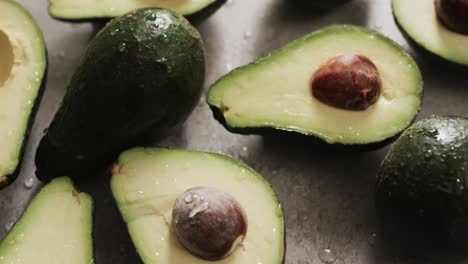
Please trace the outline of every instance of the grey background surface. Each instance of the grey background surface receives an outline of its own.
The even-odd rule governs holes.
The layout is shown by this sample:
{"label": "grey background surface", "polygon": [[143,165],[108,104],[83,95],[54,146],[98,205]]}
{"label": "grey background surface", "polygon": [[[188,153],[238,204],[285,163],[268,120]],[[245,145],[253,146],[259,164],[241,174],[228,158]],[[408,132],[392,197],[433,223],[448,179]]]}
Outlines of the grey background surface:
{"label": "grey background surface", "polygon": [[[213,119],[211,112],[205,103],[206,90],[211,83],[231,69],[249,62],[298,37],[329,24],[349,23],[367,26],[388,35],[411,53],[421,68],[425,81],[425,95],[423,107],[418,119],[434,114],[444,114],[468,116],[467,99],[468,71],[444,62],[414,48],[401,34],[392,17],[390,0],[355,0],[328,12],[317,14],[294,8],[287,0],[231,0],[209,18],[196,23],[205,40],[207,59],[207,73],[204,95],[189,120],[158,145],[194,149],[228,154],[244,161],[264,175],[271,183],[281,201],[285,212],[287,228],[287,264],[352,263],[358,264],[417,263],[468,263],[461,258],[456,260],[446,256],[429,256],[405,257],[379,242],[379,235],[374,236],[376,225],[373,204],[373,188],[378,167],[384,156],[387,148],[376,151],[364,152],[317,144],[303,137],[287,136],[246,136],[231,134]],[[68,82],[85,50],[88,42],[104,22],[93,22],[72,23],[54,20],[47,14],[47,0],[18,0],[30,10],[43,30],[47,44],[49,55],[48,82],[27,146],[21,172],[16,182],[0,193],[0,237],[4,235],[21,214],[31,197],[41,185],[34,178],[34,155],[39,140],[58,107]],[[80,183],[80,188],[93,194],[96,200],[95,225],[95,260],[97,264],[114,263],[141,263],[134,249],[112,199],[108,184],[109,174],[85,183]],[[27,188],[23,182],[34,179],[33,188]]]}

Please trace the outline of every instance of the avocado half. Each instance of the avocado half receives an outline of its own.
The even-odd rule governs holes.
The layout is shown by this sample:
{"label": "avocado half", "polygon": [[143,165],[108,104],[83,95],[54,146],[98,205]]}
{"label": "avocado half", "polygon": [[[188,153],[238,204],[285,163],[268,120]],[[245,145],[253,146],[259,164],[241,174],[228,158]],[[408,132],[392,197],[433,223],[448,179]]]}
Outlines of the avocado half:
{"label": "avocado half", "polygon": [[[212,85],[208,93],[207,102],[212,107],[215,116],[230,130],[237,132],[255,132],[262,128],[270,128],[296,132],[316,137],[329,143],[350,144],[365,144],[382,142],[398,134],[411,124],[420,108],[423,92],[423,81],[417,65],[407,53],[393,41],[374,31],[361,27],[349,25],[335,25],[317,31],[295,41],[248,65],[238,68],[224,76]],[[317,100],[311,93],[311,82],[314,75],[321,66],[335,56],[350,53],[364,55],[374,64],[380,73],[382,92],[374,105],[363,111],[350,111],[332,107]]]}
{"label": "avocado half", "polygon": [[241,246],[225,259],[215,262],[227,264],[261,263],[278,264],[282,263],[284,258],[284,246],[285,240],[284,219],[281,207],[273,191],[267,181],[255,171],[244,164],[229,157],[215,154],[183,150],[175,150],[156,148],[136,148],[122,153],[114,167],[111,185],[113,194],[134,243],[144,263],[155,263],[159,264],[180,263],[200,264],[213,262],[195,257],[182,247],[178,242],[171,228],[173,206],[178,196],[188,189],[200,186],[216,188],[233,196],[244,210],[248,224],[248,230]]}
{"label": "avocado half", "polygon": [[0,189],[12,181],[21,158],[22,149],[27,136],[28,127],[34,115],[36,102],[42,84],[47,62],[45,45],[41,31],[29,12],[17,3],[10,0],[0,0],[0,140],[1,144],[0,153]]}
{"label": "avocado half", "polygon": [[468,127],[468,119],[459,117],[433,116],[416,123],[404,132],[389,151],[380,168],[375,195],[377,212],[385,231],[396,239],[399,243],[406,241],[415,241],[422,242],[426,246],[436,246],[451,249],[462,249],[465,253],[468,252]]}
{"label": "avocado half", "polygon": [[150,135],[166,130],[184,121],[195,107],[199,100],[203,86],[205,71],[204,49],[200,34],[183,16],[168,10],[156,8],[143,8],[114,19],[105,26],[90,43],[85,55],[69,83],[63,102],[38,147],[36,155],[36,175],[42,180],[46,181],[59,176],[66,175],[83,177],[87,172],[105,167],[124,149],[131,145],[139,143]]}
{"label": "avocado half", "polygon": [[49,13],[56,18],[65,19],[76,20],[96,18],[108,18],[117,17],[133,10],[148,7],[155,7],[169,9],[174,11],[182,15],[190,15],[198,12],[210,5],[215,3],[218,0],[189,0],[191,1],[179,0],[170,1],[166,0],[147,0],[143,1],[127,0],[101,0],[97,1],[93,0],[82,0],[78,1],[72,0],[49,0]]}
{"label": "avocado half", "polygon": [[396,20],[403,30],[408,34],[411,39],[430,52],[449,61],[464,65],[468,65],[468,35],[457,33],[449,29],[438,19],[435,6],[435,0],[392,0],[393,13]]}
{"label": "avocado half", "polygon": [[93,201],[89,195],[77,192],[69,178],[63,177],[53,181],[41,189],[39,193],[35,196],[21,218],[13,227],[4,239],[0,243],[0,263],[25,263],[48,264],[54,263],[87,264],[93,263],[92,222]]}

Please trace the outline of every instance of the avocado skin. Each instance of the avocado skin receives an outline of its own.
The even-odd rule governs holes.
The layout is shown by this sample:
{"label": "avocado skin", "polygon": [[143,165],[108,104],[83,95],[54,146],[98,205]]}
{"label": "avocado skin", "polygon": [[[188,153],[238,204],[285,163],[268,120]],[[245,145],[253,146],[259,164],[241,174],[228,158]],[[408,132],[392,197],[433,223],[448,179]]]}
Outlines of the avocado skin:
{"label": "avocado skin", "polygon": [[[280,127],[248,127],[242,128],[236,127],[232,127],[227,123],[222,111],[222,110],[215,106],[209,105],[215,119],[227,130],[232,133],[244,135],[256,135],[286,137],[292,138],[295,137],[302,141],[310,142],[314,144],[332,147],[336,147],[338,149],[347,150],[351,149],[364,152],[378,150],[394,142],[401,134],[401,133],[378,142],[372,142],[365,144],[345,144],[338,142],[334,143],[330,143],[318,137],[292,130],[287,130]],[[416,117],[415,117],[411,123],[413,123]]]}
{"label": "avocado skin", "polygon": [[72,176],[80,172],[94,170],[106,165],[119,151],[143,138],[153,131],[166,130],[184,121],[195,107],[200,97],[204,79],[205,65],[203,43],[197,30],[183,17],[171,11],[157,8],[144,8],[129,13],[113,20],[106,25],[91,42],[83,59],[70,82],[62,104],[46,133],[39,145],[36,156],[37,176],[46,181],[58,176],[67,174]]}
{"label": "avocado skin", "polygon": [[416,240],[421,247],[433,247],[468,252],[468,188],[468,119],[457,117],[432,116],[415,124],[402,134],[388,153],[379,171],[375,196],[377,213],[384,233],[392,239],[398,239],[399,243],[412,243]]}

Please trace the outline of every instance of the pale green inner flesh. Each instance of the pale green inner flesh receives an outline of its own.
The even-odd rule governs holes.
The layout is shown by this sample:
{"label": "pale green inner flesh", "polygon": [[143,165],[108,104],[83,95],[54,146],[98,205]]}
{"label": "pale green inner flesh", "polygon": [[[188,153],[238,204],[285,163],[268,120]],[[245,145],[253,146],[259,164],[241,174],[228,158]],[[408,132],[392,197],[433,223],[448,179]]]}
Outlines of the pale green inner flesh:
{"label": "pale green inner flesh", "polygon": [[0,88],[1,88],[8,78],[10,74],[14,61],[13,47],[12,47],[10,42],[8,38],[3,31],[0,30],[0,57],[2,61],[1,60],[0,67]]}
{"label": "pale green inner flesh", "polygon": [[74,0],[49,0],[51,13],[55,16],[69,18],[101,17],[104,16],[119,16],[132,10],[133,10],[145,7],[159,7],[173,10],[182,14],[190,14],[195,12],[216,1],[217,0],[98,0],[82,0],[78,1]]}
{"label": "pale green inner flesh", "polygon": [[92,216],[92,200],[87,194],[77,194],[68,178],[61,178],[52,182],[41,190],[39,194],[34,198],[22,217],[0,244],[0,263],[5,264],[77,264],[88,264],[93,263],[91,226]]}
{"label": "pale green inner flesh", "polygon": [[20,152],[23,142],[30,114],[40,86],[46,65],[45,50],[41,34],[34,22],[26,12],[26,11],[9,1],[0,1],[0,98],[0,140],[1,144],[0,153],[0,177],[13,173],[17,166],[19,161]]}
{"label": "pale green inner flesh", "polygon": [[241,247],[226,259],[214,263],[231,264],[259,263],[278,264],[282,263],[284,252],[284,223],[281,209],[270,187],[260,176],[250,169],[234,161],[212,154],[173,150],[155,149],[134,149],[123,154],[119,160],[112,179],[112,189],[136,247],[145,263],[164,264],[173,264],[188,263],[192,264],[211,263],[194,257],[179,245],[170,229],[172,207],[177,197],[187,189],[199,186],[214,187],[233,195],[244,209],[248,220],[248,232]]}
{"label": "pale green inner flesh", "polygon": [[393,0],[393,5],[394,13],[399,23],[404,29],[415,41],[428,50],[442,57],[455,62],[468,65],[468,36],[454,32],[448,29],[441,23],[437,17],[434,0]]}
{"label": "pale green inner flesh", "polygon": [[[232,72],[214,85],[209,92],[208,102],[220,109],[225,109],[224,114],[227,123],[232,127],[244,128],[249,127],[272,127],[294,131],[317,136],[331,143],[338,142],[348,144],[378,142],[396,134],[409,125],[417,113],[421,103],[422,80],[416,65],[396,44],[380,36],[343,26],[329,29],[305,40],[300,40],[286,47],[261,61]],[[312,77],[319,67],[336,55],[349,53],[360,54],[369,58],[377,66],[382,82],[382,93],[377,102],[365,111],[350,111],[338,109],[320,102],[311,95],[311,83]]]}

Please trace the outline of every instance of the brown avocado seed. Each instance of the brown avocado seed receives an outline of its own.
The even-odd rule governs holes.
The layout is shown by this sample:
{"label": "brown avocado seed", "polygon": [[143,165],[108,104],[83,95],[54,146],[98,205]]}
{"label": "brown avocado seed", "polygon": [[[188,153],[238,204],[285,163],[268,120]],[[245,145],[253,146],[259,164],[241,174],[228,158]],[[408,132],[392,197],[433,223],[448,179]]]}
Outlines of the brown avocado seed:
{"label": "brown avocado seed", "polygon": [[323,65],[314,75],[312,81],[312,93],[315,98],[324,103],[337,108],[356,111],[365,110],[376,102],[381,92],[381,82],[378,70],[374,64],[365,56],[353,54],[346,54],[334,57]]}
{"label": "brown avocado seed", "polygon": [[436,0],[435,3],[436,12],[438,17],[447,28],[455,32],[462,34],[468,35],[468,0]]}
{"label": "brown avocado seed", "polygon": [[188,190],[178,197],[174,205],[172,213],[172,228],[179,242],[193,255],[206,260],[210,260],[214,261],[223,259],[232,253],[243,240],[247,232],[247,221],[243,210],[235,199],[230,195],[218,189],[206,187],[197,187]]}

